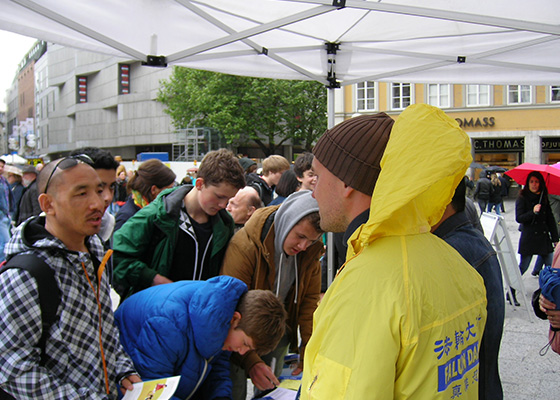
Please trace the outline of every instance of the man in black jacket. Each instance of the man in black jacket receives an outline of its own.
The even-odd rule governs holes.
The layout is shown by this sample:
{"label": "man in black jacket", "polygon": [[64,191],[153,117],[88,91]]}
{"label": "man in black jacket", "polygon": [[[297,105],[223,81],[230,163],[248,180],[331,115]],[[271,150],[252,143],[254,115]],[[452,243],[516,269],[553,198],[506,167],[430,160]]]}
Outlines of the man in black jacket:
{"label": "man in black jacket", "polygon": [[481,172],[481,175],[477,183],[474,195],[475,200],[477,200],[481,211],[481,213],[486,212],[489,200],[491,194],[493,189],[492,184],[489,178],[490,174],[487,172]]}
{"label": "man in black jacket", "polygon": [[31,165],[27,165],[22,168],[23,182],[25,187],[24,192],[20,201],[18,217],[16,222],[18,226],[29,217],[39,215],[41,210],[38,199],[39,193],[38,193],[36,180],[37,174],[35,167]]}

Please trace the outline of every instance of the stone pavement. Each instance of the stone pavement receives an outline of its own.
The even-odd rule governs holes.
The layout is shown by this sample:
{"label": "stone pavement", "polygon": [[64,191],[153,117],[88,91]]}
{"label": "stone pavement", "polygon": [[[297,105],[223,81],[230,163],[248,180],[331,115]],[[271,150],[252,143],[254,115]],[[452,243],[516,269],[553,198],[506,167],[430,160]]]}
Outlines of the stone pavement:
{"label": "stone pavement", "polygon": [[[560,398],[560,356],[549,349],[545,356],[540,356],[539,351],[548,343],[548,322],[536,318],[531,310],[530,317],[524,308],[523,303],[518,295],[522,307],[515,307],[506,302],[506,316],[499,361],[505,400],[547,400]],[[504,216],[509,236],[516,252],[519,240],[518,225],[515,221],[515,199],[508,199],[505,203],[506,212]],[[523,281],[526,291],[527,301],[529,302],[532,294],[538,287],[538,279],[530,274],[532,264],[527,273],[523,277]]]}

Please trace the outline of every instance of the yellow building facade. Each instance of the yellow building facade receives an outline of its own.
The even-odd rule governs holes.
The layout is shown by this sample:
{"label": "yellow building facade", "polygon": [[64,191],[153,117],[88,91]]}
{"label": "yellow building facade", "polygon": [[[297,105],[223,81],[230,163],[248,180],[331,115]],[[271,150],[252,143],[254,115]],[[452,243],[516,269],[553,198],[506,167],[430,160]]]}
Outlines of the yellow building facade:
{"label": "yellow building facade", "polygon": [[498,85],[464,85],[424,84],[362,82],[336,91],[335,98],[335,124],[358,114],[385,112],[395,118],[410,104],[419,103],[427,103],[439,107],[458,122],[471,138],[474,162],[485,166],[490,165],[502,166],[508,169],[525,162],[553,164],[560,161],[560,81],[558,86]]}

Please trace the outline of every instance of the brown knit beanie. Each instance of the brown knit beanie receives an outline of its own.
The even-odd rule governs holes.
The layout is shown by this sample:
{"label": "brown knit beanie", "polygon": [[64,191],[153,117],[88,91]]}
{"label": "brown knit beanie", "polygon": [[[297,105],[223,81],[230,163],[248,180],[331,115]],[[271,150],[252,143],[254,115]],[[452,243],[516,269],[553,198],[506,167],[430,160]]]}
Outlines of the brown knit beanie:
{"label": "brown knit beanie", "polygon": [[346,120],[325,132],[313,149],[313,153],[319,162],[323,165],[334,175],[351,187],[371,197],[380,171],[380,164],[394,121],[391,117],[384,113],[379,113],[374,115],[363,115]]}

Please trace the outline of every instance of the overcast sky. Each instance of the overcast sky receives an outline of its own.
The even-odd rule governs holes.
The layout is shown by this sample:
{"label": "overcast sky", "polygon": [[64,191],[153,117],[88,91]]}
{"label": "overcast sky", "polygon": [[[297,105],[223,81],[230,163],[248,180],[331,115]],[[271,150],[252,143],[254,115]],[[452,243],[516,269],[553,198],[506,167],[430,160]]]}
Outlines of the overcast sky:
{"label": "overcast sky", "polygon": [[36,40],[36,39],[23,36],[13,33],[1,30],[0,31],[0,111],[6,111],[6,105],[5,101],[6,97],[6,90],[11,86],[16,74],[18,65],[27,52],[31,49]]}

